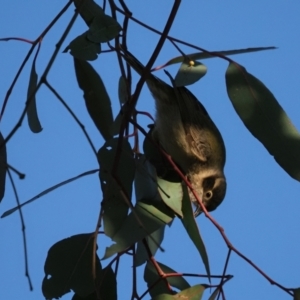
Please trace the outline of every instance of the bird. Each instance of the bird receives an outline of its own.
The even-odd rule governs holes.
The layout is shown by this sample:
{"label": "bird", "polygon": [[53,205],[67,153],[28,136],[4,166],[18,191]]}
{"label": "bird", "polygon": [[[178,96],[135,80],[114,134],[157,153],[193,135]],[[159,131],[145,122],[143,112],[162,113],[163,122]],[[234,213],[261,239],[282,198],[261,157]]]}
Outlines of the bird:
{"label": "bird", "polygon": [[[124,57],[126,62],[140,75],[145,74],[146,83],[155,101],[156,112],[155,123],[152,133],[152,138],[170,155],[172,159],[184,174],[194,190],[208,211],[213,211],[219,206],[225,197],[227,185],[224,173],[224,169],[226,158],[226,151],[224,142],[220,132],[201,102],[184,86],[176,87],[173,80],[173,87],[149,72],[145,73],[145,66],[132,54],[128,50],[124,51]],[[201,206],[189,188],[189,197],[195,208],[194,215],[196,218],[202,211]]]}

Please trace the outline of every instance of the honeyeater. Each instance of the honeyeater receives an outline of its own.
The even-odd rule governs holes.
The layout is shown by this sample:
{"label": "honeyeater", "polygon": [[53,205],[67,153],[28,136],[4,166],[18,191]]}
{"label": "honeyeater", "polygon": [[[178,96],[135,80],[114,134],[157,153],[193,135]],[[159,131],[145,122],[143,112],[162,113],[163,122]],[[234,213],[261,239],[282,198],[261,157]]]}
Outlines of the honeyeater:
{"label": "honeyeater", "polygon": [[[218,129],[208,114],[205,108],[193,94],[186,87],[178,87],[169,85],[149,72],[145,74],[147,85],[155,100],[156,111],[155,126],[152,135],[155,141],[169,154],[185,175],[200,199],[208,211],[214,210],[223,201],[226,191],[226,181],[224,173],[224,168],[226,156],[224,141]],[[128,51],[124,51],[124,57],[127,62],[138,74],[142,75],[145,71],[145,67]],[[202,211],[200,206],[196,199],[189,189],[189,195],[191,200],[195,206],[195,216],[198,216]]]}

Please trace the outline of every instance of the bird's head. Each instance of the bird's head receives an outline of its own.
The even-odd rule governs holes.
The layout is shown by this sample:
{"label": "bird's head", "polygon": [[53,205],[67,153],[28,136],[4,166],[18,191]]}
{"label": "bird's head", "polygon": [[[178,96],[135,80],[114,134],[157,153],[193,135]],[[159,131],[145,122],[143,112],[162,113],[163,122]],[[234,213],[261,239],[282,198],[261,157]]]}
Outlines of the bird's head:
{"label": "bird's head", "polygon": [[[211,171],[204,171],[199,173],[189,174],[187,176],[194,190],[208,211],[212,211],[216,209],[220,205],[224,198],[226,193],[226,186],[227,186],[225,177],[223,173],[216,171],[217,172]],[[202,211],[201,207],[192,192],[189,189],[189,194],[190,198],[194,205],[195,205],[196,209],[194,213],[196,218]]]}

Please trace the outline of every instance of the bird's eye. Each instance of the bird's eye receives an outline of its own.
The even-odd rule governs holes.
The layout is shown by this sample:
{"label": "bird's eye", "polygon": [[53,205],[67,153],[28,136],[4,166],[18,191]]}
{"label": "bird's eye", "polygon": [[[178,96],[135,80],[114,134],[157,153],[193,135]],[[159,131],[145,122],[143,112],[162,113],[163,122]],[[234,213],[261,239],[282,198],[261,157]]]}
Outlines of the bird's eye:
{"label": "bird's eye", "polygon": [[211,198],[213,194],[212,191],[207,191],[205,194],[206,199],[210,199]]}

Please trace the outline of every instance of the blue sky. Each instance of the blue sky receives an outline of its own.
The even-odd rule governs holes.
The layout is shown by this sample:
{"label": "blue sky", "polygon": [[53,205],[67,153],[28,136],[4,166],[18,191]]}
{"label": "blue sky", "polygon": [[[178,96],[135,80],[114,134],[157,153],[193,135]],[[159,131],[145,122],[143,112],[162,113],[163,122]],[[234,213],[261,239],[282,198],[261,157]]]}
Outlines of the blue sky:
{"label": "blue sky", "polygon": [[[208,68],[207,76],[190,88],[206,108],[223,135],[227,151],[226,173],[228,185],[228,191],[224,202],[212,215],[223,228],[233,245],[274,280],[286,287],[300,287],[300,249],[299,236],[300,184],[281,169],[263,146],[247,130],[235,112],[227,96],[224,77],[228,62],[217,59],[203,60]],[[296,127],[300,130],[299,63],[299,52],[300,4],[296,1],[205,1],[192,0],[183,1],[170,35],[212,51],[276,45],[277,50],[235,56],[231,57],[261,80],[274,94]],[[24,260],[20,220],[18,213],[0,220],[0,265],[1,299],[43,299],[40,287],[44,275],[43,267],[48,249],[57,241],[76,234],[93,231],[96,225],[101,197],[97,175],[92,175],[59,189],[24,208],[24,212],[29,256],[29,269],[35,290],[30,293],[24,273]],[[9,163],[25,174],[26,178],[22,181],[15,177],[20,200],[24,202],[50,186],[75,175],[97,167],[97,161],[78,126],[49,90],[44,85],[37,94],[37,106],[43,130],[40,134],[31,134],[26,121],[7,145]],[[13,0],[4,3],[0,12],[0,37],[21,37],[34,40],[65,4],[57,1]],[[289,295],[272,285],[248,264],[236,255],[232,254],[227,272],[235,277],[224,286],[227,299],[292,299]],[[86,111],[82,94],[77,85],[71,55],[60,52],[48,77],[49,81],[67,102],[85,126],[97,149],[102,146],[103,142]],[[205,272],[201,260],[178,220],[167,230],[163,246],[167,252],[157,254],[157,259],[178,271],[201,274]],[[22,42],[11,41],[0,43],[0,98],[4,99],[6,92],[30,46]],[[205,217],[201,216],[197,220],[209,255],[212,273],[221,275],[227,254],[227,248],[219,233]],[[23,72],[11,96],[1,124],[1,131],[4,137],[11,131],[25,105],[32,57]],[[126,2],[136,18],[161,31],[171,8],[171,1],[131,1]],[[110,95],[115,115],[118,109],[117,85],[120,74],[114,54],[103,54],[92,64],[100,73]],[[127,48],[145,64],[152,52],[158,36],[130,22]],[[36,65],[38,76],[42,73],[61,35],[73,12],[72,6],[44,39]],[[119,283],[119,299],[130,299],[128,288],[132,261],[125,259],[121,264]],[[11,186],[7,179],[6,194],[0,206],[0,214],[16,205]],[[137,108],[154,114],[153,101],[145,86]],[[160,65],[179,54],[177,50],[167,42],[155,64]],[[86,30],[84,22],[79,17],[63,45],[62,51],[72,39]],[[98,241],[100,258],[105,246],[111,242],[102,236]],[[140,117],[139,122],[144,126],[150,123],[146,117]],[[187,278],[191,284],[205,281]],[[142,277],[139,284],[141,293],[144,288]],[[182,47],[187,54],[196,51]],[[176,71],[176,66],[168,69],[173,75]],[[62,299],[71,299],[70,293]],[[159,76],[167,80],[162,71]]]}

